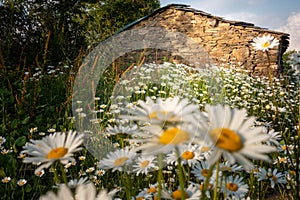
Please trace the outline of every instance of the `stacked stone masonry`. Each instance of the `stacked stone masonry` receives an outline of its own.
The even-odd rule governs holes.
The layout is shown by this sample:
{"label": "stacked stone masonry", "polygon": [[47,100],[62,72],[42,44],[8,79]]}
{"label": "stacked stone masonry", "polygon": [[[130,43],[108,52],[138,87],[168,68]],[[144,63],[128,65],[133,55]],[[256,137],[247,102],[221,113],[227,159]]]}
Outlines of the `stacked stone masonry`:
{"label": "stacked stone masonry", "polygon": [[[210,64],[215,64],[219,66],[233,65],[240,68],[248,70],[251,75],[258,76],[264,76],[269,73],[267,56],[265,52],[255,50],[251,44],[255,37],[269,34],[278,39],[280,44],[269,51],[271,70],[273,74],[278,74],[282,69],[282,56],[288,47],[289,34],[273,31],[263,28],[257,27],[250,23],[226,20],[222,18],[197,10],[193,9],[188,6],[179,4],[172,4],[159,9],[150,15],[131,24],[119,32],[144,27],[162,27],[169,31],[182,33],[197,42],[202,49],[208,54],[211,62]],[[199,48],[188,47],[181,50],[185,58],[179,57],[173,57],[174,61],[181,62],[180,59],[189,60],[186,56],[194,57]],[[166,56],[166,51],[148,51],[146,54],[144,49],[144,54],[153,59],[161,58]],[[179,40],[169,41],[165,41],[163,36],[156,36],[156,40],[163,42],[171,42],[173,46],[182,45]],[[146,33],[150,35],[155,33]]]}

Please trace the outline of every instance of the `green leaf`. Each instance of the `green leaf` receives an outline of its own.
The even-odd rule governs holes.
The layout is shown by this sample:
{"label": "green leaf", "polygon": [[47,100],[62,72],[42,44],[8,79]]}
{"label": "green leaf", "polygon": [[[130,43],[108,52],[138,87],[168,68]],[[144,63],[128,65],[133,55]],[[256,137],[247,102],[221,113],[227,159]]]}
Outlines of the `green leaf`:
{"label": "green leaf", "polygon": [[20,121],[18,119],[14,119],[13,121],[12,119],[11,126],[13,129],[17,128],[18,124],[19,126]]}
{"label": "green leaf", "polygon": [[23,125],[28,124],[28,123],[30,119],[30,117],[26,117],[22,122]]}
{"label": "green leaf", "polygon": [[15,144],[18,146],[22,146],[25,145],[26,141],[26,137],[25,136],[21,136],[19,137],[18,137],[16,141],[15,140]]}
{"label": "green leaf", "polygon": [[33,187],[29,184],[27,184],[25,188],[26,193],[27,192],[31,192],[32,188]]}

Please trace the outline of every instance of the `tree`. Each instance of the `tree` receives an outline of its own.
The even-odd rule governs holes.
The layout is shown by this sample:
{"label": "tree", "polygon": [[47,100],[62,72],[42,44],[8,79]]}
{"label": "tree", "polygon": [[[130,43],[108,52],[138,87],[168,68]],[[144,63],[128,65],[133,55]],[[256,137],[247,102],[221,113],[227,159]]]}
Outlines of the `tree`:
{"label": "tree", "polygon": [[158,0],[151,0],[153,1],[145,0],[103,0],[100,4],[94,5],[93,9],[90,9],[89,15],[93,18],[92,22],[90,25],[94,27],[89,29],[95,31],[99,34],[98,35],[96,40],[101,41],[106,37],[110,36],[123,27],[128,24],[140,18],[150,14],[156,9],[159,8],[160,4]]}
{"label": "tree", "polygon": [[0,0],[0,64],[6,66],[14,66],[18,69],[37,66],[43,68],[48,65],[52,65],[56,66],[60,63],[71,64],[81,51],[85,51],[88,45],[94,44],[109,36],[127,24],[150,13],[155,9],[159,7],[159,1],[155,0],[106,0],[102,1],[96,0]]}

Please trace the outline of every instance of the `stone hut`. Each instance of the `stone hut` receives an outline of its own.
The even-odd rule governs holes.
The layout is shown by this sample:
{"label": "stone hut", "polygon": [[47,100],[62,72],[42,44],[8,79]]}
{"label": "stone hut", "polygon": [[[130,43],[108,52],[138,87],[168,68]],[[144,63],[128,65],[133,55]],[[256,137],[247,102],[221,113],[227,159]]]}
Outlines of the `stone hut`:
{"label": "stone hut", "polygon": [[[264,28],[258,27],[251,23],[227,20],[217,16],[212,15],[202,11],[194,9],[187,5],[179,4],[171,4],[164,7],[159,8],[151,14],[140,19],[128,25],[118,32],[117,34],[125,31],[143,27],[161,27],[169,31],[182,33],[197,42],[208,54],[212,64],[229,66],[229,64],[243,69],[247,69],[251,75],[258,76],[267,75],[269,71],[268,66],[269,61],[265,52],[255,50],[251,44],[255,37],[270,34],[279,40],[279,45],[269,50],[269,56],[271,69],[274,74],[278,74],[282,69],[282,56],[288,47],[289,43],[289,34],[270,30]],[[145,57],[159,58],[161,60],[166,56],[165,52],[151,51],[144,53]],[[165,37],[160,35],[157,39],[163,41]],[[184,54],[193,57],[194,53]],[[173,45],[177,45],[175,41],[170,41]],[[186,49],[181,51],[191,51],[190,49]],[[173,58],[174,61],[182,58]]]}

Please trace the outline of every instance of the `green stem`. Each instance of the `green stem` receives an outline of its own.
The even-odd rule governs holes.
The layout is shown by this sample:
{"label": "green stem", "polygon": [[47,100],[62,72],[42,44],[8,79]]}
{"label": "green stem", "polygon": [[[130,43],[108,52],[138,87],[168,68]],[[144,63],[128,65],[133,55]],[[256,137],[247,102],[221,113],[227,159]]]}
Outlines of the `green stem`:
{"label": "green stem", "polygon": [[277,184],[277,186],[279,190],[281,198],[282,199],[284,199],[285,194],[285,190],[282,190],[279,184]]}
{"label": "green stem", "polygon": [[[253,170],[252,172],[251,170],[248,186],[249,184],[249,193],[248,191],[249,196],[250,198],[253,192],[254,178]],[[226,183],[225,184],[226,186]]]}
{"label": "green stem", "polygon": [[22,200],[24,200],[25,195],[24,186],[20,186],[22,187]]}
{"label": "green stem", "polygon": [[216,182],[214,190],[214,195],[213,199],[215,200],[219,199],[217,198],[218,192],[218,188],[219,174],[219,161],[217,161],[216,172]]}
{"label": "green stem", "polygon": [[263,191],[263,199],[264,199],[267,193],[269,186],[268,184]]}
{"label": "green stem", "polygon": [[215,165],[212,165],[209,169],[208,174],[205,180],[204,185],[202,189],[202,198],[200,199],[206,199],[206,193],[209,183],[209,181],[212,175],[212,171]]}
{"label": "green stem", "polygon": [[127,188],[126,191],[126,195],[127,199],[131,199],[131,189],[132,191],[131,184],[131,178],[128,173],[127,175],[126,173],[126,184],[125,188]]}
{"label": "green stem", "polygon": [[56,169],[56,162],[54,162],[51,167],[53,172],[54,178],[54,183],[59,183],[59,180],[58,175]]}
{"label": "green stem", "polygon": [[[228,196],[227,195],[227,192],[225,188],[224,190],[224,197]],[[227,185],[227,181],[225,176],[224,178],[224,182],[225,186]]]}
{"label": "green stem", "polygon": [[66,173],[64,169],[64,167],[62,163],[59,163],[62,176],[63,180],[63,181],[67,186],[68,183]]}
{"label": "green stem", "polygon": [[181,200],[184,200],[185,198],[185,192],[184,183],[184,179],[181,163],[181,157],[180,152],[178,147],[175,148],[176,150],[177,161],[178,165],[177,163],[178,170],[179,182],[181,194]]}
{"label": "green stem", "polygon": [[163,176],[162,171],[163,160],[161,152],[158,156],[158,164],[159,168],[158,173],[158,197],[157,195],[158,200],[161,200],[162,186],[162,180]]}

